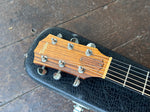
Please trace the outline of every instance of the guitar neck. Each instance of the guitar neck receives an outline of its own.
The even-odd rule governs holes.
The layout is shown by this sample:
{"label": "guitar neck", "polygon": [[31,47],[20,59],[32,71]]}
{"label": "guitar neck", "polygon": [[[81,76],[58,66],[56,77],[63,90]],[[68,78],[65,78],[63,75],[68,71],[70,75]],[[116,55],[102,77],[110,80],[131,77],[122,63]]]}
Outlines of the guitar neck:
{"label": "guitar neck", "polygon": [[107,74],[106,78],[112,81],[113,82],[117,83],[122,86],[125,87],[129,88],[143,95],[150,96],[150,72],[141,68],[137,67],[136,67],[133,65],[127,64],[118,60],[114,59],[113,59],[111,63],[108,71]]}

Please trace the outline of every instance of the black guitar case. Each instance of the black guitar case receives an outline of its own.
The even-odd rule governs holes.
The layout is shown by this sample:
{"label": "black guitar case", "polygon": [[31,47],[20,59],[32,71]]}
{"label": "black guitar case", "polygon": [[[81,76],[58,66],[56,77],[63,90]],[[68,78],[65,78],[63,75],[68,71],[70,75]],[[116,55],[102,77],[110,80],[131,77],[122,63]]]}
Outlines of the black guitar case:
{"label": "black guitar case", "polygon": [[[48,72],[47,71],[47,75],[43,76],[40,76],[37,72],[37,67],[39,67],[39,65],[35,65],[33,62],[34,54],[33,52],[36,47],[38,44],[38,42],[45,38],[48,34],[52,34],[56,36],[56,35],[60,33],[63,35],[63,39],[69,40],[74,37],[78,38],[80,44],[86,45],[91,42],[91,41],[84,38],[83,37],[72,32],[64,29],[62,28],[54,27],[45,30],[39,35],[37,37],[27,52],[28,56],[25,61],[25,65],[26,71],[32,79],[54,91],[61,95],[82,105],[91,109],[92,110],[100,112],[150,112],[150,98],[131,90],[123,87],[112,82],[111,81],[99,78],[89,78],[84,80],[80,79],[81,83],[80,83],[79,87],[73,87],[72,85],[76,77],[66,73],[62,73],[62,78],[58,81],[54,80],[52,74],[57,71],[57,70],[49,68],[46,68]],[[106,55],[114,58],[141,68],[145,70],[149,70],[149,69],[126,58],[104,47],[100,45],[96,44],[96,46],[99,50],[101,52]]]}

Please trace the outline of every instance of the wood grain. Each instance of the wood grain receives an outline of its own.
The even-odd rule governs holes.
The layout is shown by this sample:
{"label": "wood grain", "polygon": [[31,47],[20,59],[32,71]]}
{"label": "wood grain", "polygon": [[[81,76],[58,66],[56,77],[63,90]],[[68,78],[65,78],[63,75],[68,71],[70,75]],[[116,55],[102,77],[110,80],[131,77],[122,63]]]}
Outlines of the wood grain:
{"label": "wood grain", "polygon": [[[60,38],[53,35],[49,34],[46,38],[39,42],[38,45],[34,51],[34,62],[35,64],[44,65],[44,66],[60,70],[68,73],[74,75],[83,79],[91,77],[99,77],[104,79],[106,75],[112,58],[110,57],[108,57],[103,54],[96,48],[90,47],[83,45],[71,42]],[[65,65],[65,67],[59,67],[59,60],[64,61]],[[82,66],[84,69],[84,73],[79,73],[78,70],[79,66]],[[91,50],[92,51],[92,55],[91,56],[87,56],[86,53],[87,49]],[[46,62],[42,62],[41,60],[41,56],[47,56],[47,60]],[[73,49],[71,50],[68,49],[68,43],[72,44],[73,45]],[[56,44],[52,44],[52,39],[53,39],[57,40]]]}

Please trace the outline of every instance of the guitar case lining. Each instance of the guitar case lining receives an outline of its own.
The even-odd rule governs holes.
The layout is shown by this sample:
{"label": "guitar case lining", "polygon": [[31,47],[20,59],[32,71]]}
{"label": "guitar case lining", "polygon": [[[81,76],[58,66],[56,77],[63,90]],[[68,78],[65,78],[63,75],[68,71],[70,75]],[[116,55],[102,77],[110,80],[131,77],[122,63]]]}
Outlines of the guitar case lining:
{"label": "guitar case lining", "polygon": [[[53,73],[58,71],[58,70],[47,68],[47,75],[43,76],[40,76],[37,72],[37,68],[40,66],[33,63],[34,55],[34,50],[38,44],[38,42],[45,38],[48,34],[52,34],[56,36],[60,33],[63,35],[63,39],[69,40],[74,37],[78,38],[80,44],[86,45],[92,41],[85,39],[85,38],[70,31],[63,29],[64,28],[52,27],[54,28],[49,28],[45,30],[40,34],[37,37],[29,49],[27,53],[28,56],[25,60],[25,65],[26,71],[29,75],[32,78],[39,83],[45,86],[63,96],[95,111],[102,112],[146,112],[150,111],[150,98],[131,90],[123,87],[112,82],[104,79],[98,78],[89,78],[84,80],[80,79],[81,84],[77,87],[73,87],[72,85],[76,77],[72,75],[62,72],[62,76],[60,80],[58,81],[54,80],[53,77]],[[149,69],[126,58],[104,47],[100,45],[96,44],[96,46],[99,50],[101,52],[106,55],[127,63],[128,63],[141,68],[145,70],[149,70]]]}

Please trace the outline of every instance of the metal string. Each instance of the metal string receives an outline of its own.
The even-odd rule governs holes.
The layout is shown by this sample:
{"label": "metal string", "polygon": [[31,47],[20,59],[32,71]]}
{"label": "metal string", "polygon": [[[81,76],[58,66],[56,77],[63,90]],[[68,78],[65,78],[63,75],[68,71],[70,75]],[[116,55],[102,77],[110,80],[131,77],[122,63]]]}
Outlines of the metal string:
{"label": "metal string", "polygon": [[[131,84],[132,84],[138,87],[142,88],[144,88],[140,86],[129,81],[127,82]],[[113,76],[121,80],[125,80],[121,78],[120,78],[109,73],[106,73]],[[101,74],[100,74],[94,71],[91,69],[90,72],[92,70],[92,72],[93,72],[101,76],[103,75]],[[77,66],[77,64],[69,63],[69,64]],[[111,70],[112,71],[117,73],[118,74],[123,76],[123,75],[118,73],[118,72]],[[113,79],[111,78],[107,76],[108,79]],[[149,90],[146,88],[145,88],[147,91],[150,91],[150,90]],[[132,79],[138,81],[136,79],[130,78]],[[114,79],[112,80],[114,80],[118,82],[120,82]],[[135,88],[133,89],[137,91],[137,89]],[[86,69],[89,70],[89,69],[90,68]],[[148,83],[147,85],[149,86]],[[134,87],[129,87],[132,88]],[[55,60],[57,60],[56,58]],[[68,62],[67,61],[67,63],[68,63]],[[89,66],[89,65],[88,64],[88,66]],[[127,85],[126,84],[126,86],[127,86]],[[128,84],[128,86],[129,86],[129,85]],[[138,91],[139,91],[139,90],[138,89]],[[140,92],[141,92],[141,91],[140,90]],[[146,92],[145,91],[145,93],[146,93]]]}

